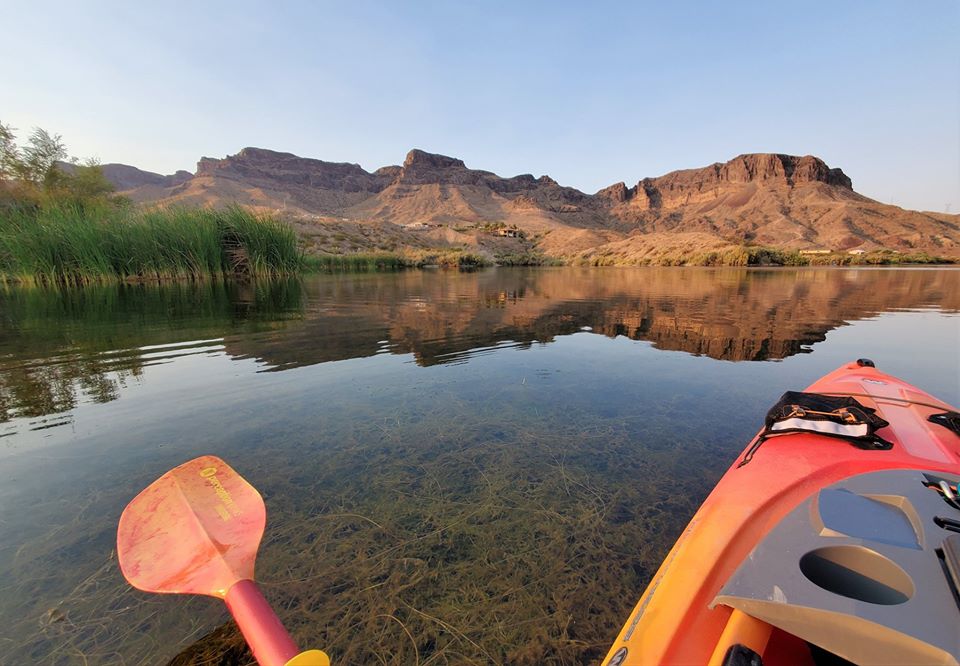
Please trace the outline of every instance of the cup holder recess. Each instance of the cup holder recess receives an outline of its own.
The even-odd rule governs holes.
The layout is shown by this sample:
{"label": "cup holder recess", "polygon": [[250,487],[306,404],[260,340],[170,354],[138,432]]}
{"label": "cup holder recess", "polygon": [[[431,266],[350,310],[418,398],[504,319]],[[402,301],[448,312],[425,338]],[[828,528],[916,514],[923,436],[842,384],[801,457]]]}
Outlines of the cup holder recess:
{"label": "cup holder recess", "polygon": [[825,590],[845,597],[874,604],[895,605],[908,601],[914,593],[914,584],[909,575],[892,560],[866,547],[857,545],[839,545],[815,549],[802,556],[799,563],[801,571],[808,580]]}

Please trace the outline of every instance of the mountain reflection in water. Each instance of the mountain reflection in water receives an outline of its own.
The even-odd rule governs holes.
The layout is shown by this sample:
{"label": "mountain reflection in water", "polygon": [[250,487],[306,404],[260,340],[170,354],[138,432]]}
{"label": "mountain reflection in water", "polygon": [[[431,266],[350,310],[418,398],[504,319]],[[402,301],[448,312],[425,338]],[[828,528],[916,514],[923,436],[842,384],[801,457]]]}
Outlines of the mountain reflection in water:
{"label": "mountain reflection in water", "polygon": [[815,270],[699,270],[643,269],[638,270],[542,269],[534,270],[502,270],[454,275],[442,280],[424,273],[311,281],[306,284],[307,301],[302,322],[274,334],[227,342],[227,353],[259,359],[273,370],[371,355],[387,349],[394,353],[412,353],[420,366],[452,362],[499,344],[527,345],[584,330],[610,337],[620,336],[653,342],[655,347],[733,361],[758,361],[780,359],[807,351],[808,346],[823,340],[827,332],[847,322],[903,309],[934,306],[951,313],[960,308],[957,273],[949,271]]}
{"label": "mountain reflection in water", "polygon": [[649,341],[656,347],[731,361],[770,361],[806,352],[836,327],[885,312],[928,306],[955,313],[960,307],[957,273],[949,270],[798,270],[554,269],[502,270],[437,275],[425,272],[355,276],[313,276],[302,280],[248,285],[194,284],[105,286],[80,290],[12,290],[0,294],[0,424],[16,417],[33,417],[30,428],[45,428],[62,421],[37,418],[69,411],[80,401],[106,402],[118,399],[127,383],[141,378],[144,368],[191,354],[223,353],[235,359],[256,359],[266,371],[274,371],[383,353],[410,354],[421,367],[460,361],[492,347],[547,343],[578,331]]}

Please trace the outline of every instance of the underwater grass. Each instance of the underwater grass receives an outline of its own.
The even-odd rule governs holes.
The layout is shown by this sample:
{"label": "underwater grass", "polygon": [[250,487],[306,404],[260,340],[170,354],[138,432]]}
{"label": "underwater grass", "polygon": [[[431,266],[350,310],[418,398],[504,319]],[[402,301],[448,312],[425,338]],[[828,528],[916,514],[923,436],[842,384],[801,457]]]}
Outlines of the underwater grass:
{"label": "underwater grass", "polygon": [[[522,409],[467,416],[475,401],[463,397],[415,411],[424,418],[412,427],[397,427],[395,419],[352,419],[352,426],[336,425],[332,436],[302,435],[293,443],[283,434],[260,450],[272,465],[251,477],[268,496],[270,527],[258,559],[258,576],[264,591],[299,644],[326,649],[336,664],[441,665],[478,664],[564,664],[587,666],[600,660],[657,565],[710,486],[720,465],[713,459],[684,479],[674,473],[675,450],[650,451],[641,462],[646,483],[630,486],[616,467],[635,447],[622,428],[589,421],[555,427],[555,413],[532,414]],[[83,564],[82,585],[60,585],[59,598],[26,614],[8,649],[46,663],[115,663],[152,654],[154,664],[193,634],[193,643],[170,661],[171,666],[254,665],[233,622],[205,635],[223,609],[209,599],[165,599],[136,592],[124,583],[109,552],[115,536],[114,505],[129,500],[130,489],[110,488],[83,506],[94,519],[81,527],[96,536],[84,550],[95,557]],[[50,596],[47,579],[30,580],[37,566],[29,554],[76,567],[63,544],[91,540],[75,525],[33,538],[11,572],[32,596]],[[290,446],[324,450],[323,455],[290,457]],[[548,422],[557,439],[542,436]],[[451,407],[463,422],[448,422]]]}
{"label": "underwater grass", "polygon": [[[643,463],[645,484],[618,483],[628,475],[615,469],[633,445],[617,425],[573,421],[556,428],[557,440],[542,437],[550,416],[507,407],[468,417],[470,405],[451,402],[414,410],[424,418],[410,429],[388,419],[353,427],[356,439],[324,446],[323,464],[301,461],[301,469],[284,461],[271,474],[274,520],[261,560],[266,593],[286,611],[284,619],[300,644],[327,649],[334,663],[407,665],[510,664],[521,666],[598,663],[654,570],[714,479],[715,463],[683,479],[673,472],[675,450],[649,451]],[[169,663],[173,666],[251,663],[236,628],[230,623],[197,642]],[[450,409],[465,418],[460,423],[449,420]]]}
{"label": "underwater grass", "polygon": [[148,210],[105,204],[54,204],[40,207],[10,207],[0,210],[0,281],[33,284],[79,285],[105,281],[191,279],[232,276],[271,277],[295,275],[301,271],[303,262],[295,231],[283,222],[236,207],[219,210],[181,208]]}

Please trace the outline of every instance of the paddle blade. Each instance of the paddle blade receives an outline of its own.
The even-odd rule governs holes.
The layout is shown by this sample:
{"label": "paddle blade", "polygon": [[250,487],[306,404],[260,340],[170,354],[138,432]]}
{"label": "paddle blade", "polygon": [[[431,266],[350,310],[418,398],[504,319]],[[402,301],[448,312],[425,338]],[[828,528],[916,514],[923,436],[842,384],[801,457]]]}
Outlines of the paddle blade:
{"label": "paddle blade", "polygon": [[213,456],[202,456],[171,470],[155,481],[128,504],[119,521],[117,547],[120,566],[127,581],[136,588],[149,592],[202,594],[223,598],[230,587],[239,580],[253,579],[256,553],[265,528],[266,511],[262,498],[256,490],[222,460]]}

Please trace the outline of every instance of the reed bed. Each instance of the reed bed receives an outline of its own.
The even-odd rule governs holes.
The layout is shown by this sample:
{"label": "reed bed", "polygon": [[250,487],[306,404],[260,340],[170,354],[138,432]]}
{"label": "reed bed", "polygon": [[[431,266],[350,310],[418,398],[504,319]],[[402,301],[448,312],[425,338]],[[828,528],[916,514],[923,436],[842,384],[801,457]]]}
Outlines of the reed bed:
{"label": "reed bed", "polygon": [[221,210],[199,209],[173,209],[139,210],[123,206],[58,204],[35,208],[11,207],[0,211],[0,281],[33,284],[80,285],[106,281],[190,279],[203,279],[229,276],[262,277],[290,276],[301,272],[303,261],[294,230],[282,222],[236,207]]}
{"label": "reed bed", "polygon": [[305,269],[309,271],[334,273],[347,272],[371,272],[394,271],[410,268],[419,268],[436,267],[447,269],[472,270],[492,265],[492,261],[487,256],[458,249],[444,249],[440,250],[410,250],[403,253],[361,253],[312,255],[304,258]]}
{"label": "reed bed", "polygon": [[448,249],[411,251],[406,257],[410,266],[419,268],[430,267],[436,267],[448,269],[473,270],[493,265],[491,257],[482,254],[469,251],[463,248],[446,248]]}
{"label": "reed bed", "polygon": [[330,254],[306,256],[305,261],[305,268],[310,271],[335,273],[340,272],[371,272],[400,270],[409,266],[407,261],[402,255],[386,253],[377,253],[371,254],[357,253],[351,254],[334,255]]}
{"label": "reed bed", "polygon": [[526,250],[521,252],[497,254],[495,258],[496,264],[500,266],[557,266],[564,265],[564,261],[560,258],[547,256],[536,250]]}

